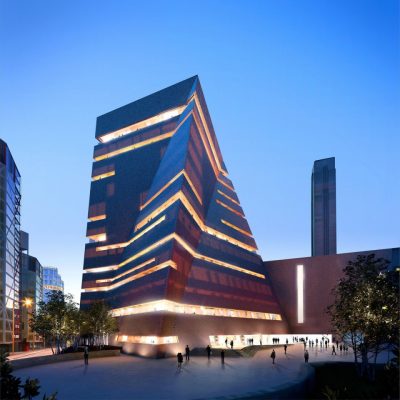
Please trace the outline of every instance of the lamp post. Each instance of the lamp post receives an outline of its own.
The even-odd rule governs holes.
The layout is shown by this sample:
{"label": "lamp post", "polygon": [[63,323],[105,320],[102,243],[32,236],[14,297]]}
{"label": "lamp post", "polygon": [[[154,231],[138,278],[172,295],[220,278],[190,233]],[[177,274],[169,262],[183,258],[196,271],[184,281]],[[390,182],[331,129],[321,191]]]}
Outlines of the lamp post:
{"label": "lamp post", "polygon": [[12,317],[12,353],[14,353],[15,349],[15,303],[18,303],[22,305],[22,307],[29,307],[33,304],[33,300],[31,298],[27,297],[21,300],[13,300]]}

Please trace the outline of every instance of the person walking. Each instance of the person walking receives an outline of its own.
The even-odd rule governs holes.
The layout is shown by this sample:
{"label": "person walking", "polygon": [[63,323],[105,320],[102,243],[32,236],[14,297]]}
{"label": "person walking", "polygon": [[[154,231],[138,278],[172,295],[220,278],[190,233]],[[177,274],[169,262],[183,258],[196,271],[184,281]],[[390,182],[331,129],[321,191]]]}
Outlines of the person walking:
{"label": "person walking", "polygon": [[332,345],[332,355],[336,355],[335,346],[336,345]]}
{"label": "person walking", "polygon": [[228,347],[228,337],[227,339],[226,337],[225,342],[226,347]]}
{"label": "person walking", "polygon": [[186,361],[189,361],[190,357],[190,349],[188,345],[186,345],[185,352]]}
{"label": "person walking", "polygon": [[89,348],[90,347],[86,346],[84,348],[84,364],[87,365],[88,365],[89,355]]}
{"label": "person walking", "polygon": [[271,357],[273,361],[273,364],[275,364],[275,362],[276,354],[274,348],[271,354]]}
{"label": "person walking", "polygon": [[287,352],[287,346],[285,343],[284,348],[284,353],[286,356]]}
{"label": "person walking", "polygon": [[178,352],[180,353],[177,353],[177,359],[178,365],[178,369],[181,370],[183,361],[183,357],[182,353]]}
{"label": "person walking", "polygon": [[234,343],[232,339],[230,342],[230,346],[232,350],[233,349],[233,345]]}
{"label": "person walking", "polygon": [[309,357],[309,355],[308,350],[305,350],[304,355],[305,363],[308,363]]}
{"label": "person walking", "polygon": [[222,348],[221,353],[221,364],[224,364],[225,354],[225,352]]}
{"label": "person walking", "polygon": [[206,348],[208,359],[209,360],[210,360],[211,352],[211,348],[209,344]]}

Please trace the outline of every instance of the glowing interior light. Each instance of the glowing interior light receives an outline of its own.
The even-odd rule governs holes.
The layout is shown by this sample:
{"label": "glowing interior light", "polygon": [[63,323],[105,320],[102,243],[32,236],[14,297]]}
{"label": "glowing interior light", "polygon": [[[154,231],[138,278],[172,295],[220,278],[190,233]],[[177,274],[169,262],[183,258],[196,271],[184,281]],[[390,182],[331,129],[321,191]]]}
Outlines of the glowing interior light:
{"label": "glowing interior light", "polygon": [[142,220],[137,224],[135,229],[136,231],[140,229],[162,212],[164,211],[174,203],[179,200],[180,200],[199,227],[203,231],[207,233],[217,237],[222,240],[223,240],[252,252],[256,252],[257,248],[249,245],[231,237],[205,225],[200,217],[196,212],[183,192],[179,191],[170,198]]}
{"label": "glowing interior light", "polygon": [[169,300],[158,300],[151,302],[132,305],[112,310],[110,314],[114,317],[121,317],[131,315],[158,312],[169,312],[177,314],[191,314],[213,316],[233,318],[258,319],[265,320],[283,321],[281,315],[277,314],[235,309],[230,309],[217,307],[196,305],[179,303]]}
{"label": "glowing interior light", "polygon": [[108,172],[94,176],[92,177],[92,181],[96,181],[104,179],[115,175],[115,171],[110,171]]}
{"label": "glowing interior light", "polygon": [[106,143],[117,138],[121,137],[158,123],[166,121],[181,114],[185,108],[185,106],[181,106],[174,109],[168,110],[161,113],[157,115],[141,121],[121,129],[112,132],[99,137],[98,140],[103,143]]}
{"label": "glowing interior light", "polygon": [[144,262],[116,276],[112,278],[102,279],[100,279],[96,280],[96,283],[105,283],[112,282],[124,276],[152,263],[156,261],[156,259],[155,258],[151,258],[151,259]]}
{"label": "glowing interior light", "polygon": [[303,265],[297,265],[297,315],[298,323],[304,323],[304,270]]}
{"label": "glowing interior light", "polygon": [[243,218],[245,218],[243,214],[237,211],[226,204],[217,199],[216,200],[217,204],[218,204],[227,209],[233,213]]}
{"label": "glowing interior light", "polygon": [[217,190],[218,193],[228,199],[232,202],[239,206],[240,206],[240,203],[234,199],[230,196],[226,194],[220,190]]}
{"label": "glowing interior light", "polygon": [[247,236],[252,237],[252,234],[249,232],[238,227],[237,226],[222,219],[221,218],[221,222],[226,225],[239,232]]}
{"label": "glowing interior light", "polygon": [[164,191],[176,181],[179,177],[183,175],[184,176],[200,204],[202,204],[202,200],[185,170],[182,170],[174,177],[168,182],[158,191],[140,207],[140,210],[142,210],[148,205]]}
{"label": "glowing interior light", "polygon": [[165,262],[147,269],[134,275],[127,278],[116,283],[106,286],[92,287],[84,288],[82,292],[99,292],[112,290],[121,286],[129,282],[136,280],[165,268],[170,267],[176,269],[176,263],[169,261]]}
{"label": "glowing interior light", "polygon": [[103,251],[125,247],[137,240],[156,226],[158,225],[166,219],[166,216],[164,215],[138,234],[136,235],[128,241],[127,242],[117,243],[109,245],[96,247],[96,251]]}
{"label": "glowing interior light", "polygon": [[124,342],[142,344],[158,345],[163,344],[168,344],[179,343],[179,341],[178,336],[168,336],[164,337],[150,336],[144,336],[118,335],[117,340],[117,342]]}
{"label": "glowing interior light", "polygon": [[84,273],[98,273],[110,271],[119,269],[118,265],[112,265],[110,266],[104,266],[92,268],[86,269],[83,270]]}
{"label": "glowing interior light", "polygon": [[161,141],[166,139],[172,137],[175,131],[172,131],[167,133],[159,135],[155,137],[139,142],[108,153],[95,157],[94,156],[94,161],[98,161],[113,157],[142,147]]}
{"label": "glowing interior light", "polygon": [[103,215],[92,216],[87,219],[92,222],[101,220],[106,219],[106,214],[101,214]]}
{"label": "glowing interior light", "polygon": [[100,242],[108,240],[107,239],[106,233],[103,233],[99,234],[91,235],[87,236],[87,237],[92,240],[96,242]]}
{"label": "glowing interior light", "polygon": [[230,185],[224,181],[219,177],[217,178],[218,182],[219,182],[224,186],[233,192],[235,192],[234,188]]}

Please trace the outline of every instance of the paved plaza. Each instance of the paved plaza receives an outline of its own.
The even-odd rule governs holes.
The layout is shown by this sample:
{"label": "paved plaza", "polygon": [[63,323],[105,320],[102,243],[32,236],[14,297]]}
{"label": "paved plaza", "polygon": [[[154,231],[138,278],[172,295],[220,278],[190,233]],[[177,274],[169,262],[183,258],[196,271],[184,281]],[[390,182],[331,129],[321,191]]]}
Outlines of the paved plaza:
{"label": "paved plaza", "polygon": [[[221,365],[218,349],[209,362],[206,357],[192,357],[189,362],[184,362],[181,372],[177,368],[176,359],[146,359],[124,355],[119,357],[103,358],[90,360],[89,366],[85,367],[83,361],[69,361],[18,370],[14,374],[24,379],[30,377],[38,378],[42,387],[41,392],[49,394],[57,390],[59,400],[72,399],[200,399],[210,399],[220,397],[243,397],[263,391],[277,390],[301,380],[306,376],[308,369],[304,367],[303,344],[289,345],[287,357],[282,347],[276,347],[276,364],[272,365],[270,356],[271,350],[261,350],[253,358],[225,358],[225,365]],[[330,349],[309,349],[310,362],[333,361],[352,361],[352,354],[332,356]]]}

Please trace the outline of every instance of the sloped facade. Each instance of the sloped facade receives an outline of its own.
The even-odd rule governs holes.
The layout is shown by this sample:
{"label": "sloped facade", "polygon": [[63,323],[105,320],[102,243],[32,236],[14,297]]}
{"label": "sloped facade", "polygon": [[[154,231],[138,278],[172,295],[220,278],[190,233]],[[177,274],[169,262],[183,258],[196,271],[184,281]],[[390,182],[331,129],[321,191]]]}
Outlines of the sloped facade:
{"label": "sloped facade", "polygon": [[100,144],[95,145],[87,229],[89,241],[86,245],[82,287],[81,308],[96,300],[103,299],[111,305],[114,315],[118,317],[120,332],[114,341],[123,345],[125,351],[150,356],[173,354],[187,344],[192,347],[221,344],[225,339],[232,340],[237,345],[245,344],[248,337],[262,341],[263,336],[287,331],[286,324],[270,286],[263,263],[233,185],[229,178],[218,144],[199,81],[196,76],[101,116],[97,120],[96,137]]}

